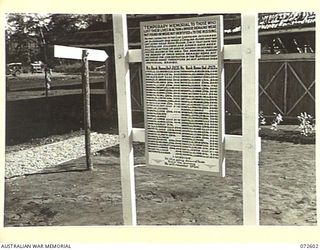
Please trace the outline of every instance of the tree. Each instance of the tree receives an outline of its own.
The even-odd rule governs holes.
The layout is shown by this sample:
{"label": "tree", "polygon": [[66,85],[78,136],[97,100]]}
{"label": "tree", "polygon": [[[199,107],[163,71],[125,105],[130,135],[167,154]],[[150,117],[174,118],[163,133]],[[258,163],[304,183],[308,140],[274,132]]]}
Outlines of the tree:
{"label": "tree", "polygon": [[69,14],[54,14],[50,15],[50,22],[48,26],[49,33],[51,33],[75,32],[83,30],[94,23],[102,20],[102,16],[101,15]]}
{"label": "tree", "polygon": [[102,15],[67,14],[49,14],[27,13],[11,13],[6,15],[6,57],[7,63],[10,62],[19,61],[28,64],[35,60],[44,60],[44,44],[50,44],[50,38],[55,36],[57,34],[75,32],[86,29],[89,26],[102,20]]}
{"label": "tree", "polygon": [[7,54],[6,56],[7,62],[11,61],[19,61],[28,64],[32,61],[37,59],[42,54],[41,49],[41,43],[42,41],[39,30],[46,27],[50,20],[49,15],[37,14],[26,14],[16,13],[14,14],[7,14],[6,19],[6,38]]}

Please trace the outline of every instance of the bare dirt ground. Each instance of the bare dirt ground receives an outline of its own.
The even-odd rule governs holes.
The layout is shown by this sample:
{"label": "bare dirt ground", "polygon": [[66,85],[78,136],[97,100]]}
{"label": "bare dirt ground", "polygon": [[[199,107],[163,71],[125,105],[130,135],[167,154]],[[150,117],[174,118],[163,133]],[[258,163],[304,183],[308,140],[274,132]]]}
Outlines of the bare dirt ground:
{"label": "bare dirt ground", "polygon": [[[44,171],[45,173],[32,175],[6,180],[5,217],[5,226],[53,226],[116,225],[123,225],[122,216],[121,187],[119,157],[119,150],[117,146],[101,151],[93,157],[94,170],[90,172],[85,171],[85,159],[81,158]],[[226,178],[215,177],[190,173],[158,171],[141,166],[135,168],[137,215],[137,225],[242,225],[242,185],[241,152],[230,152],[226,153]],[[282,142],[271,140],[262,140],[262,151],[260,155],[260,225],[316,225],[315,182],[315,144],[296,144],[289,142]],[[141,165],[145,164],[144,151],[144,144],[139,143],[135,145],[135,164]]]}

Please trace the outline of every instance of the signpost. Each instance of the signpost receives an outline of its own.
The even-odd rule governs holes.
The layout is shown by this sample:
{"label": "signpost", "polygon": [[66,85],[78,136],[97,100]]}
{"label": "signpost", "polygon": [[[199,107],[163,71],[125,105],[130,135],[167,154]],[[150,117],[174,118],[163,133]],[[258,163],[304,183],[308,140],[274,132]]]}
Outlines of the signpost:
{"label": "signpost", "polygon": [[103,50],[91,49],[75,47],[64,46],[60,45],[54,45],[54,57],[62,58],[67,59],[75,59],[82,60],[82,52],[83,50],[87,50],[88,54],[88,61],[94,61],[105,62],[108,58],[108,57],[107,53]]}
{"label": "signpost", "polygon": [[105,51],[101,50],[97,50],[65,46],[55,45],[54,48],[54,56],[56,57],[68,59],[82,59],[82,85],[83,91],[84,113],[84,119],[85,141],[86,161],[87,169],[92,170],[93,168],[91,160],[91,144],[90,139],[91,129],[90,106],[90,95],[89,72],[89,60],[93,61],[97,61],[104,62],[107,60],[108,56]]}

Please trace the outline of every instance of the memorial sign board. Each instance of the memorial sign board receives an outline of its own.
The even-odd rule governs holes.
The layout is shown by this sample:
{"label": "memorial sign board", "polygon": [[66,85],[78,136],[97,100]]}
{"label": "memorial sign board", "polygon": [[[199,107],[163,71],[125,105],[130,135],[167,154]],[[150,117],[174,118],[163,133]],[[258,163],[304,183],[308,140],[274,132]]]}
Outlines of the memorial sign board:
{"label": "memorial sign board", "polygon": [[198,170],[224,176],[224,147],[223,143],[224,131],[224,109],[223,56],[222,52],[223,44],[223,25],[222,16],[201,17],[182,19],[141,22],[142,57],[144,89],[145,99],[146,162],[148,166],[163,169],[186,170]]}

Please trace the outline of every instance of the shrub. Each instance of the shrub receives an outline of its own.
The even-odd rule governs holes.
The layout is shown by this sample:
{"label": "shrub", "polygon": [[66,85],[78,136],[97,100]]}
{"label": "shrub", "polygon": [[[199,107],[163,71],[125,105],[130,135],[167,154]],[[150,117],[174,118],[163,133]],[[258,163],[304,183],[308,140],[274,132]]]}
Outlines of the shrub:
{"label": "shrub", "polygon": [[311,135],[314,129],[315,123],[315,121],[311,115],[305,112],[304,112],[297,116],[297,117],[300,122],[299,129],[300,129],[300,133],[304,135],[304,136],[308,136]]}
{"label": "shrub", "polygon": [[283,121],[283,118],[281,114],[279,112],[278,114],[274,112],[273,114],[275,115],[275,116],[271,124],[271,129],[275,131],[277,131],[277,128],[279,124]]}
{"label": "shrub", "polygon": [[76,62],[78,63],[68,64],[63,64],[55,66],[54,69],[55,72],[68,73],[70,74],[75,73],[81,73],[82,67],[82,63],[80,62]]}
{"label": "shrub", "polygon": [[259,114],[258,118],[259,116],[259,125],[265,125],[266,124],[266,120],[264,116],[263,111],[260,111]]}

